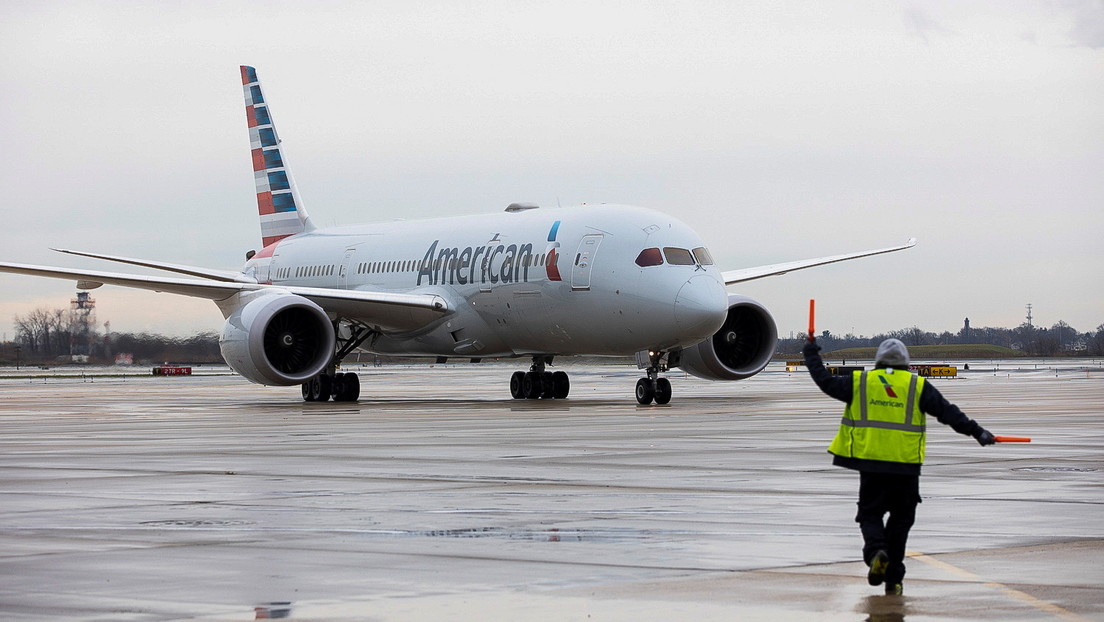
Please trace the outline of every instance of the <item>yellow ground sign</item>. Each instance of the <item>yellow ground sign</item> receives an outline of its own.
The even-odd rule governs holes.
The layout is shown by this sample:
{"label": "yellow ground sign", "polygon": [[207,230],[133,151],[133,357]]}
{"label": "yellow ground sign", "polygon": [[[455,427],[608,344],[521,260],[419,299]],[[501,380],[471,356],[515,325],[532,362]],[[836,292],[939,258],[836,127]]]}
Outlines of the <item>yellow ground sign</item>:
{"label": "yellow ground sign", "polygon": [[946,365],[914,365],[909,368],[919,375],[925,377],[953,377],[957,376],[957,367]]}

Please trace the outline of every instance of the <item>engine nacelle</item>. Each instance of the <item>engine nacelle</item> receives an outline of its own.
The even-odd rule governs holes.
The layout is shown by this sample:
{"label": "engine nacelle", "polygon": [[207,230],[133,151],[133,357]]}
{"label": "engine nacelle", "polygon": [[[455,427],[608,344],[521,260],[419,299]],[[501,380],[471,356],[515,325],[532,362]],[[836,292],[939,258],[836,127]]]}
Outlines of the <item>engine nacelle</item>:
{"label": "engine nacelle", "polygon": [[775,322],[767,309],[755,300],[734,294],[728,294],[729,309],[725,323],[712,337],[682,351],[678,366],[692,375],[709,380],[740,380],[757,374],[769,363],[777,345],[777,330]]}
{"label": "engine nacelle", "polygon": [[321,307],[306,298],[288,293],[267,293],[256,297],[234,310],[227,320],[220,341],[221,353],[228,365],[236,372],[252,382],[265,385],[291,385],[300,384],[321,373],[333,360],[336,340],[334,329],[329,317]]}

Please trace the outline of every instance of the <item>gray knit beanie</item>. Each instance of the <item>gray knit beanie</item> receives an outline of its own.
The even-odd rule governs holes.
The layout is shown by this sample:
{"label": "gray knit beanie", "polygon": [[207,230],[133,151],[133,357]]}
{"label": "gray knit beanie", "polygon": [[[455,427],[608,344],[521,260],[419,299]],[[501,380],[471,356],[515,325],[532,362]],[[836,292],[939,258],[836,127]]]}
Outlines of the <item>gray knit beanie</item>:
{"label": "gray knit beanie", "polygon": [[910,360],[908,351],[905,345],[899,340],[894,338],[883,340],[878,349],[875,358],[875,367],[884,367],[907,368],[909,364]]}

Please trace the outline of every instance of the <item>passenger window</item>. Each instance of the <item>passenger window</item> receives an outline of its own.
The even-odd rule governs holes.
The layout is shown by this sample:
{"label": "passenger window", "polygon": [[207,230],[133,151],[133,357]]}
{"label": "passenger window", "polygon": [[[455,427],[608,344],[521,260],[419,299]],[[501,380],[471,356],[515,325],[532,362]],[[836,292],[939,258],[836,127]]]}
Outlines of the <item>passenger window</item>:
{"label": "passenger window", "polygon": [[661,265],[663,262],[663,258],[659,248],[650,248],[642,250],[636,259],[636,264],[642,267]]}
{"label": "passenger window", "polygon": [[693,265],[696,263],[689,250],[680,248],[666,247],[663,250],[668,263],[674,265]]}

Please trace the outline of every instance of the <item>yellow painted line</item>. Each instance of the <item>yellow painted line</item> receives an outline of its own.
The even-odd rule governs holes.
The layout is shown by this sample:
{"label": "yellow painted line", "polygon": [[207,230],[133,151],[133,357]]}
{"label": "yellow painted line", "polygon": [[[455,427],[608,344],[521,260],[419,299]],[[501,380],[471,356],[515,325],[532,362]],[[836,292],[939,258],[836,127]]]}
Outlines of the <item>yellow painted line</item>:
{"label": "yellow painted line", "polygon": [[906,553],[907,557],[919,560],[930,565],[941,569],[949,573],[968,580],[979,582],[983,581],[981,577],[975,574],[943,561],[919,552],[911,551]]}
{"label": "yellow painted line", "polygon": [[986,587],[995,589],[1014,599],[1018,600],[1039,610],[1071,622],[1090,622],[1088,619],[1067,610],[1059,606],[997,582],[986,581],[978,575],[944,561],[916,551],[906,552],[907,557],[923,562],[966,580],[982,583]]}

